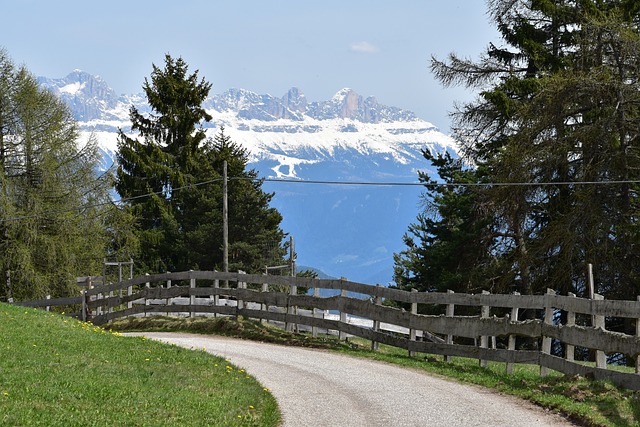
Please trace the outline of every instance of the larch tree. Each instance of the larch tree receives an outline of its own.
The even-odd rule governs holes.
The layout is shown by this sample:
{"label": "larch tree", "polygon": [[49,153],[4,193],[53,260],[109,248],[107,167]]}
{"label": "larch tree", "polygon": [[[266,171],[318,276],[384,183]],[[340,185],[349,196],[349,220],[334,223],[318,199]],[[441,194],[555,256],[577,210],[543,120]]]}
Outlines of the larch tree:
{"label": "larch tree", "polygon": [[0,270],[0,295],[19,300],[51,296],[66,296],[77,294],[76,277],[101,271],[100,265],[105,254],[108,236],[105,232],[104,211],[110,207],[109,198],[110,182],[107,175],[98,175],[99,154],[95,143],[91,140],[86,143],[80,143],[77,126],[68,109],[57,97],[39,87],[36,80],[24,67],[16,68],[4,51],[0,51]]}

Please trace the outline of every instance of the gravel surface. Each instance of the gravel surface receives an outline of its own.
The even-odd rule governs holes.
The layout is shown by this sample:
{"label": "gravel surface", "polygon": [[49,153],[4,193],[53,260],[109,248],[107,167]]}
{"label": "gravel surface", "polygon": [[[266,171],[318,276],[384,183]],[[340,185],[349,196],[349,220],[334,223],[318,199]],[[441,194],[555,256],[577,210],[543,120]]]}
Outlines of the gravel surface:
{"label": "gravel surface", "polygon": [[516,398],[500,395],[483,388],[461,384],[413,370],[373,361],[322,351],[274,345],[223,337],[170,333],[136,334],[190,348],[204,349],[209,352],[224,357],[237,366],[245,369],[271,391],[279,403],[283,416],[283,427],[313,426],[427,426],[431,427],[482,426],[567,426],[574,425],[561,418]]}

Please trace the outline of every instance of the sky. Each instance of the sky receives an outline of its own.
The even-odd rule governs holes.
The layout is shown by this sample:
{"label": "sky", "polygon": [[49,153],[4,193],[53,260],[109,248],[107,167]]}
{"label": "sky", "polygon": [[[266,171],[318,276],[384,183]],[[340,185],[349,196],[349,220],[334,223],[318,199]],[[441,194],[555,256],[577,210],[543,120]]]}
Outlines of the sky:
{"label": "sky", "polygon": [[375,96],[379,103],[409,110],[448,133],[451,125],[449,115],[455,103],[471,100],[475,94],[463,88],[444,88],[434,78],[429,69],[431,55],[443,60],[451,51],[463,57],[477,58],[490,42],[498,40],[497,32],[489,21],[484,0],[186,0],[179,1],[139,0],[81,1],[77,0],[1,0],[0,48],[4,48],[14,63],[25,66],[36,76],[62,78],[76,68],[100,76],[119,94],[139,93],[154,64],[163,67],[165,53],[184,58],[191,71],[196,71],[213,85],[211,94],[221,93],[230,88],[240,88],[281,97],[292,87],[298,87],[310,101],[328,100],[342,88],[350,87],[363,96]]}

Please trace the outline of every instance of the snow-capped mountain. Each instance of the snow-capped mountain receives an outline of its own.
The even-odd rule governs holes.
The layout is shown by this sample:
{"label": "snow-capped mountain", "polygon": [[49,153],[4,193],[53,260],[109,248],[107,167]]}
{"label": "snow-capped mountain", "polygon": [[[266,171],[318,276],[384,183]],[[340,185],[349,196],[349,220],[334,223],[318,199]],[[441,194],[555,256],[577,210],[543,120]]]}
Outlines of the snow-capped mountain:
{"label": "snow-capped mountain", "polygon": [[[352,89],[341,89],[331,100],[310,102],[298,88],[293,88],[281,97],[256,93],[242,89],[232,89],[209,97],[203,105],[214,120],[203,125],[208,135],[213,137],[221,125],[234,141],[246,147],[250,154],[250,165],[266,178],[286,178],[288,182],[265,182],[263,189],[276,193],[272,203],[284,216],[283,229],[295,237],[299,263],[320,269],[331,275],[369,283],[387,284],[392,278],[393,253],[404,249],[401,238],[410,223],[414,221],[419,210],[421,186],[321,184],[308,181],[375,182],[417,183],[417,171],[428,167],[421,150],[456,152],[456,143],[431,124],[415,116],[412,112],[380,104],[374,97],[364,98]],[[91,135],[96,138],[105,154],[105,165],[111,164],[116,147],[118,129],[130,131],[129,108],[134,105],[141,111],[150,111],[144,95],[117,95],[101,78],[77,70],[62,79],[39,78],[40,84],[58,95],[71,107],[85,137]]]}

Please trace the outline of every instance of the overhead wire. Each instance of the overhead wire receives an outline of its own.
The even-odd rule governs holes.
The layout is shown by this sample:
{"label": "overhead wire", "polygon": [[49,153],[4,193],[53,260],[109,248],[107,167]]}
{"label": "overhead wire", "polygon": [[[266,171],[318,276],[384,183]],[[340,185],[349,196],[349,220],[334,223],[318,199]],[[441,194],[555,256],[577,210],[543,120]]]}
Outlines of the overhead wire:
{"label": "overhead wire", "polygon": [[[229,181],[258,181],[274,183],[299,184],[336,185],[354,186],[419,187],[504,187],[543,186],[590,185],[611,185],[640,184],[640,180],[591,181],[535,182],[496,182],[486,183],[424,182],[395,182],[373,181],[343,181],[321,180],[307,180],[288,178],[263,178],[229,177]],[[100,207],[112,204],[121,204],[140,199],[165,194],[164,190],[143,194],[79,207],[46,212],[35,214],[18,216],[10,218],[0,218],[0,223],[36,218]],[[173,188],[170,192],[176,192],[217,182],[223,181],[222,177]]]}

